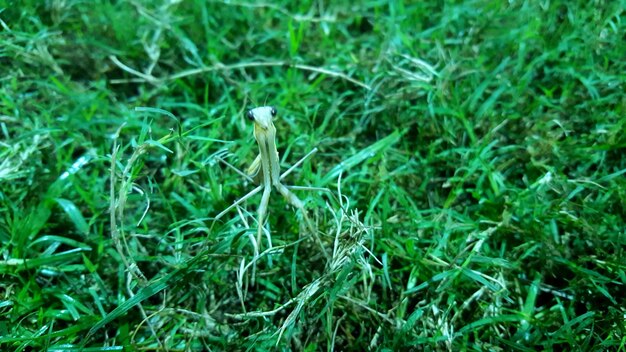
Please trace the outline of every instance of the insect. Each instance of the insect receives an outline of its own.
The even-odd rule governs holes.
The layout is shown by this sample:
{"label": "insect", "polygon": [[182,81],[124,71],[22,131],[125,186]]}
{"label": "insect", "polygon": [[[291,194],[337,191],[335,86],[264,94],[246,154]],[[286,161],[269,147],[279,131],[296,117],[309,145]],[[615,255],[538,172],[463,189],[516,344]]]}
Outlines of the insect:
{"label": "insect", "polygon": [[271,248],[271,237],[269,231],[265,232],[264,227],[268,209],[268,204],[273,187],[292,205],[301,212],[308,230],[315,235],[322,249],[323,254],[327,257],[325,250],[308,217],[303,202],[289,189],[300,190],[315,190],[328,191],[324,188],[293,186],[287,186],[281,181],[305,160],[317,151],[316,147],[285,172],[280,174],[279,156],[276,145],[276,130],[273,121],[277,114],[276,107],[264,106],[249,110],[245,115],[254,125],[254,136],[259,148],[259,154],[248,169],[246,174],[240,171],[233,166],[220,159],[225,164],[253,183],[260,183],[257,187],[231,205],[215,217],[216,220],[252,196],[263,190],[261,201],[257,211],[257,220],[258,224],[255,249],[255,255],[259,255],[257,247],[261,242],[262,234],[266,233],[268,243]]}

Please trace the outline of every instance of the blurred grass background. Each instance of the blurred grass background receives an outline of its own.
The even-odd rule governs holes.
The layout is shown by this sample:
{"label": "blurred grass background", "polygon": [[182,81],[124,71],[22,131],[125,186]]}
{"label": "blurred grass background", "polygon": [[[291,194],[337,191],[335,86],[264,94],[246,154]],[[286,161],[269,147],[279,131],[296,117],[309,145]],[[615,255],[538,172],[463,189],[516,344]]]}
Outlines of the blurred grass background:
{"label": "blurred grass background", "polygon": [[[626,102],[626,1],[300,1],[155,1],[1,0],[0,7],[0,345],[1,351],[244,350],[625,350],[625,306]],[[299,192],[332,259],[327,262],[310,236],[299,235],[299,216],[276,193],[270,201],[269,221],[276,252],[258,261],[256,283],[240,269],[254,258],[248,235],[256,231],[255,218],[259,195],[218,221],[211,218],[252,189],[240,176],[215,161],[218,155],[243,170],[258,153],[244,109],[266,104],[278,107],[277,138],[284,169],[317,146],[321,150],[286,179],[289,184],[330,188],[337,196],[339,176],[344,209],[330,196],[317,192]]]}

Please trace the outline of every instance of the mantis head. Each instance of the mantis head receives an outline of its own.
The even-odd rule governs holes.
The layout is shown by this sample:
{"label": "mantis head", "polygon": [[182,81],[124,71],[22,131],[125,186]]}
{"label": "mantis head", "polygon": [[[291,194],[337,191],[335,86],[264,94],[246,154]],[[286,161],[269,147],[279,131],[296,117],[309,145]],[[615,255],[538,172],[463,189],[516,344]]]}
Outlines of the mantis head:
{"label": "mantis head", "polygon": [[264,130],[268,130],[272,125],[273,127],[272,120],[276,116],[277,112],[276,108],[269,106],[263,106],[252,109],[247,112],[246,117],[250,120],[255,123],[255,129],[260,128]]}

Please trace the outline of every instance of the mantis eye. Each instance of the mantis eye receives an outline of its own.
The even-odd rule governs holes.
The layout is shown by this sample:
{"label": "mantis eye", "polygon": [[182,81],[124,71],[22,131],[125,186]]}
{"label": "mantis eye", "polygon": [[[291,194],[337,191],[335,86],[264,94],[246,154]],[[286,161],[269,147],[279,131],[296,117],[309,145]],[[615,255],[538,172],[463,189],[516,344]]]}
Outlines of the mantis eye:
{"label": "mantis eye", "polygon": [[249,110],[246,114],[246,116],[250,121],[254,121],[255,120],[254,115],[252,111],[253,110]]}
{"label": "mantis eye", "polygon": [[271,107],[271,113],[273,117],[275,117],[277,113],[277,111],[275,107]]}

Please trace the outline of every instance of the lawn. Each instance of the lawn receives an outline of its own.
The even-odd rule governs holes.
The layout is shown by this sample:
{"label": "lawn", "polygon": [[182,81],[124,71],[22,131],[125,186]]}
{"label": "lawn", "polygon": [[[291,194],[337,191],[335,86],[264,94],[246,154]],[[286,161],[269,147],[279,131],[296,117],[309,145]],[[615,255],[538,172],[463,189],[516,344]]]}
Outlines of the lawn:
{"label": "lawn", "polygon": [[[444,351],[626,350],[626,1],[320,1],[160,1],[0,0],[0,351],[88,351],[317,350]],[[257,241],[259,193],[248,198],[221,217],[216,216],[258,186],[233,169],[245,171],[259,152],[246,110],[265,105],[276,107],[276,142],[283,172],[317,147],[317,152],[295,167],[282,183],[315,190],[291,189],[304,204],[305,213],[292,206],[275,188],[271,193],[263,236]]]}

